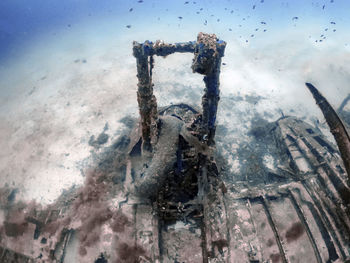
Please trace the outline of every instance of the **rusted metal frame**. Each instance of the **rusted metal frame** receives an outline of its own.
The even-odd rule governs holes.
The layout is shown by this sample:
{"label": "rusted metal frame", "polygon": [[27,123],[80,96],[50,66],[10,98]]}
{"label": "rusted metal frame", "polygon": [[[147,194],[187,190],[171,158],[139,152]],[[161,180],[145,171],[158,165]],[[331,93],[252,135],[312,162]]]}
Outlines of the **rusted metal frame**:
{"label": "rusted metal frame", "polygon": [[157,140],[157,125],[158,119],[157,102],[153,92],[152,74],[153,62],[153,55],[166,56],[176,52],[193,52],[195,44],[194,42],[170,44],[165,44],[159,41],[154,44],[148,40],[143,43],[133,42],[133,55],[135,56],[137,63],[137,71],[138,85],[137,98],[139,107],[139,111],[141,119],[142,141],[142,149],[148,151],[152,151],[152,149]]}
{"label": "rusted metal frame", "polygon": [[192,67],[193,71],[205,75],[204,80],[206,86],[204,95],[202,98],[203,114],[202,125],[203,139],[212,145],[215,134],[215,125],[218,101],[219,101],[219,77],[220,73],[221,59],[224,54],[226,44],[224,41],[217,39],[215,35],[200,33],[197,38],[197,42],[193,41],[181,43],[170,44],[166,44],[161,41],[154,42],[146,41],[143,43],[133,42],[133,54],[137,61],[138,90],[137,95],[141,120],[143,148],[143,150],[152,151],[153,146],[157,140],[157,124],[158,120],[157,103],[155,96],[153,94],[152,71],[153,65],[153,55],[162,56],[166,56],[176,52],[183,53],[195,53]]}

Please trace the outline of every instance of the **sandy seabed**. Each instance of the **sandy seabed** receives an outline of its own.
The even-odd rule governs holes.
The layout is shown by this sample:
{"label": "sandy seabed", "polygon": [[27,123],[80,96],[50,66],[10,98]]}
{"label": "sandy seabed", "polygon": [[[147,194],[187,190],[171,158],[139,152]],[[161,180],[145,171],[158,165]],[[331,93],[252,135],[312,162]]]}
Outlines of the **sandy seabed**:
{"label": "sandy seabed", "polygon": [[[104,131],[108,136],[108,140],[102,148],[109,145],[120,135],[125,127],[121,121],[125,116],[138,117],[136,94],[137,87],[136,70],[136,62],[132,54],[132,40],[158,39],[157,31],[141,31],[134,33],[108,35],[98,34],[94,37],[88,30],[77,27],[75,31],[61,32],[54,37],[41,37],[19,51],[16,58],[3,62],[0,83],[2,93],[0,111],[0,184],[19,188],[18,199],[30,200],[34,199],[44,204],[52,203],[63,190],[75,184],[82,184],[84,180],[84,170],[91,164],[93,147],[89,145],[90,136],[97,136]],[[236,148],[242,140],[250,141],[247,135],[253,118],[259,116],[269,121],[274,121],[282,115],[294,115],[305,119],[312,124],[318,122],[332,141],[321,114],[304,85],[306,81],[312,82],[329,100],[335,107],[339,106],[342,100],[350,91],[348,86],[350,54],[346,49],[339,49],[335,41],[318,48],[310,41],[289,41],[290,37],[297,39],[298,33],[294,32],[295,37],[286,34],[286,39],[270,40],[259,47],[246,45],[231,36],[223,34],[219,36],[228,42],[223,62],[221,80],[221,97],[218,114],[217,124],[225,128],[227,141],[232,150],[229,162],[234,170]],[[192,74],[190,67],[192,58],[192,54],[178,54],[156,59],[154,73],[155,93],[160,106],[179,102],[183,102],[199,106],[203,92],[202,76]],[[197,32],[192,29],[180,36],[179,41],[194,40]],[[176,34],[164,35],[164,30],[159,35],[169,42],[176,41]]]}

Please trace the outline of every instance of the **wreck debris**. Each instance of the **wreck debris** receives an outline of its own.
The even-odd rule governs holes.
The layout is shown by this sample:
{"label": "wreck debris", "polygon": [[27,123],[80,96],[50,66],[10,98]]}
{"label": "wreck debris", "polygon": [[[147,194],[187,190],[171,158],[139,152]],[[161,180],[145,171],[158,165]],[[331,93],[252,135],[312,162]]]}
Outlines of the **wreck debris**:
{"label": "wreck debris", "polygon": [[[276,157],[282,160],[281,165],[289,170],[290,175],[283,181],[276,181],[267,183],[257,183],[259,179],[247,182],[241,182],[234,181],[232,185],[237,190],[229,190],[225,196],[226,212],[228,216],[229,236],[230,240],[229,247],[232,262],[325,262],[336,261],[345,262],[349,257],[349,245],[350,232],[349,211],[346,207],[349,199],[349,189],[345,183],[346,175],[341,158],[337,153],[337,149],[316,129],[298,118],[290,117],[284,117],[264,127],[274,136],[275,146],[280,152]],[[329,145],[329,149],[322,145]],[[281,172],[277,171],[276,177]],[[329,152],[333,150],[333,155]]]}
{"label": "wreck debris", "polygon": [[334,137],[336,141],[347,172],[349,180],[350,178],[350,138],[348,133],[344,125],[339,117],[335,111],[323,95],[310,83],[306,83],[306,85],[312,94],[315,99],[317,104],[320,108],[330,128],[330,130]]}

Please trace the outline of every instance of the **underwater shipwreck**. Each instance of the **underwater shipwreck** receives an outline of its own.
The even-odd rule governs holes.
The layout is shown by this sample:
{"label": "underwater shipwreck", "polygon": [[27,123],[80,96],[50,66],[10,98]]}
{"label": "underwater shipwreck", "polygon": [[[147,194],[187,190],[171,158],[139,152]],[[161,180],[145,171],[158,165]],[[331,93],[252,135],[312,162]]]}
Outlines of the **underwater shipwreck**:
{"label": "underwater shipwreck", "polygon": [[[0,262],[121,262],[165,262],[173,263],[192,262],[251,262],[350,262],[350,138],[348,132],[350,121],[350,94],[343,102],[339,109],[335,110],[312,84],[305,83],[323,113],[337,146],[328,140],[321,130],[293,116],[283,116],[274,122],[261,125],[251,133],[261,145],[265,145],[279,162],[276,172],[266,171],[257,165],[249,166],[249,176],[234,177],[230,173],[225,155],[216,148],[216,116],[220,98],[219,84],[221,61],[227,44],[212,34],[199,33],[196,41],[168,44],[161,41],[139,43],[133,42],[133,51],[137,64],[139,120],[129,120],[128,128],[122,136],[99,155],[95,166],[86,173],[86,182],[82,187],[69,189],[54,203],[44,208],[37,204],[14,203],[15,190],[10,188],[1,189],[0,209],[6,211],[4,224],[0,228]],[[156,98],[153,93],[152,72],[155,55],[164,57],[177,52],[194,54],[192,69],[194,73],[202,74],[205,86],[200,109],[192,105],[180,104],[158,107]]]}

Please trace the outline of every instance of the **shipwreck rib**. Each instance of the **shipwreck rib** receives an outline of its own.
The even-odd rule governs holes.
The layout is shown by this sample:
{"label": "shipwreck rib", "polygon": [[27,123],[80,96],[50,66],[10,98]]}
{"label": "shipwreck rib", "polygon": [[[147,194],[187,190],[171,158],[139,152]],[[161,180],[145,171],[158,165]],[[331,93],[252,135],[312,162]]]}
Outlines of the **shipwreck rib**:
{"label": "shipwreck rib", "polygon": [[330,128],[331,133],[332,133],[336,141],[347,172],[349,180],[350,178],[350,138],[344,125],[339,117],[335,111],[329,103],[321,93],[310,83],[306,83],[306,85],[312,94],[315,99],[317,104],[320,108]]}

